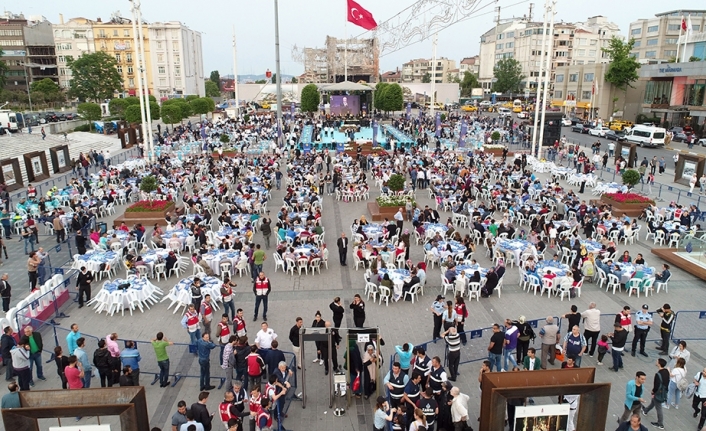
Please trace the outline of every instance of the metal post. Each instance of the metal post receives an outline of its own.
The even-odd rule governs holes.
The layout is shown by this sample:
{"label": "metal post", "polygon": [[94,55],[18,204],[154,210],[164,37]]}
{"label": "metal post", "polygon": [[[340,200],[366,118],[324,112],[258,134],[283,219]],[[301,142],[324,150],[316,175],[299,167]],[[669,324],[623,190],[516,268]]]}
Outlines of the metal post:
{"label": "metal post", "polygon": [[430,113],[432,118],[434,118],[435,102],[435,88],[436,74],[437,50],[437,39],[438,33],[435,33],[433,37],[432,69],[432,73],[430,82],[431,84],[430,93],[431,91],[430,108]]}
{"label": "metal post", "polygon": [[149,103],[149,90],[147,77],[145,53],[144,50],[144,38],[142,26],[142,20],[140,6],[140,0],[135,0],[137,4],[136,6],[137,12],[139,39],[138,37],[139,47],[139,57],[140,62],[138,65],[140,71],[145,72],[140,76],[144,81],[144,95],[141,90],[141,98],[144,97],[144,102],[145,106],[147,135],[146,139],[148,144],[147,146],[150,152],[149,162],[152,162],[154,158],[153,151],[154,153],[153,145],[152,128],[151,111]]}
{"label": "metal post", "polygon": [[[544,79],[543,98],[543,102],[545,105],[548,96],[549,78],[551,70],[553,46],[554,14],[555,15],[554,7],[556,3],[556,0],[551,0],[549,9],[548,10],[548,14],[550,19],[549,32],[550,50],[547,56],[546,69]],[[543,109],[540,125],[539,136],[539,145],[541,146],[543,143],[545,120],[546,109]]]}
{"label": "metal post", "polygon": [[238,90],[237,59],[237,50],[236,39],[235,26],[233,26],[233,63],[234,85],[234,94],[236,105],[235,111],[236,113],[236,118],[239,117],[239,94]]}
{"label": "metal post", "polygon": [[550,4],[551,0],[547,0],[545,4],[545,9],[543,25],[542,46],[540,57],[540,62],[539,75],[537,79],[536,99],[534,120],[534,124],[532,132],[531,145],[531,155],[535,154],[537,139],[537,130],[538,126],[540,109],[543,111],[545,108],[545,102],[540,100],[540,92],[542,87],[540,84],[543,80],[542,72],[546,73],[545,68],[545,58],[548,54],[545,56],[546,43],[547,37],[547,15],[550,8]]}
{"label": "metal post", "polygon": [[282,129],[282,91],[281,86],[280,53],[279,30],[278,7],[278,0],[274,0],[275,18],[275,51],[276,57],[276,87],[277,109],[277,116],[278,138],[277,136],[278,145],[281,145],[281,136],[283,136]]}
{"label": "metal post", "polygon": [[[307,398],[306,385],[305,372],[306,368],[303,359],[302,361],[302,393],[302,409],[306,409],[306,402]],[[300,328],[299,333],[300,358],[304,358],[305,351],[304,346],[304,328]]]}
{"label": "metal post", "polygon": [[143,89],[142,85],[143,83],[141,76],[142,72],[140,66],[140,60],[139,45],[137,23],[137,17],[139,5],[139,0],[131,0],[132,6],[132,13],[133,17],[132,22],[133,36],[134,50],[137,63],[138,94],[141,113],[141,126],[144,148],[149,158],[149,153],[150,155],[148,144],[146,141],[146,114],[144,100],[142,97]]}
{"label": "metal post", "polygon": [[23,64],[25,71],[25,77],[27,90],[29,106],[29,110],[32,111],[32,106],[30,90],[31,78],[31,66],[28,70],[27,64],[23,62]]}

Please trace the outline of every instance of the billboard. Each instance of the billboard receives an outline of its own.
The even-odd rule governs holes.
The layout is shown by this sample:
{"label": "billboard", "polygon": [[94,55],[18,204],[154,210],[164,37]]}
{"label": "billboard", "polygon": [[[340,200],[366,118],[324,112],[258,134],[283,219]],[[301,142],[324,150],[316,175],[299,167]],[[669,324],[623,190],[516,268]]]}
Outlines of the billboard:
{"label": "billboard", "polygon": [[569,404],[562,404],[558,405],[516,406],[515,425],[514,429],[517,431],[534,431],[538,430],[547,431],[562,431],[567,430],[568,420],[570,409]]}
{"label": "billboard", "polygon": [[330,112],[335,115],[359,115],[360,111],[360,103],[359,96],[355,95],[335,95],[330,97]]}
{"label": "billboard", "polygon": [[482,99],[484,95],[483,89],[481,88],[472,88],[471,93],[471,99]]}

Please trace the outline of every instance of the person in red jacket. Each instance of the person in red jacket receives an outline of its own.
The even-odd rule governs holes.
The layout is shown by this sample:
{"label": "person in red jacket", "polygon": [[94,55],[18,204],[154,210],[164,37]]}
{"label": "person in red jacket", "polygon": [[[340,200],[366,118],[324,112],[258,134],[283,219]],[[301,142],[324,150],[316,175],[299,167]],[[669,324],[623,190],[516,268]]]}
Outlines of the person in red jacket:
{"label": "person in red jacket", "polygon": [[253,320],[256,321],[258,317],[259,308],[261,303],[263,304],[263,318],[266,322],[267,318],[268,304],[268,296],[271,290],[271,284],[269,280],[265,275],[264,272],[260,272],[253,285],[253,291],[255,295],[255,301],[254,316]]}
{"label": "person in red jacket", "polygon": [[233,407],[234,394],[231,390],[225,391],[224,400],[219,405],[219,413],[222,421],[226,429],[228,429],[228,420],[239,417],[233,412],[237,413],[237,410],[231,408]]}

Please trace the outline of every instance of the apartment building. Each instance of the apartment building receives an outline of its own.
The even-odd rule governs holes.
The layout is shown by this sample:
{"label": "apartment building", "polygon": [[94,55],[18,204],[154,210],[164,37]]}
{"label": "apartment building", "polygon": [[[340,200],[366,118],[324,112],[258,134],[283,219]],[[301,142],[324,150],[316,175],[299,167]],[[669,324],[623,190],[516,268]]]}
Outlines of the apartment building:
{"label": "apartment building", "polygon": [[59,76],[59,84],[63,89],[68,89],[72,78],[71,71],[67,63],[70,58],[77,59],[83,55],[95,52],[95,41],[93,35],[93,21],[85,18],[80,17],[72,18],[65,22],[63,15],[59,15],[59,24],[52,24],[54,43],[57,55],[58,70]]}
{"label": "apartment building", "polygon": [[628,37],[635,40],[632,55],[641,63],[669,61],[677,55],[682,18],[690,18],[692,26],[692,32],[697,33],[705,30],[706,22],[706,10],[698,10],[680,9],[656,14],[654,18],[640,19],[631,23],[629,28]]}
{"label": "apartment building", "polygon": [[[479,80],[487,93],[492,88],[493,70],[496,62],[504,58],[514,58],[520,63],[525,79],[523,87],[527,90],[536,89],[537,83],[541,81],[540,70],[542,50],[543,22],[530,22],[523,18],[499,24],[481,37],[481,46]],[[585,22],[571,23],[557,22],[554,26],[554,33],[549,38],[543,52],[551,57],[551,77],[558,67],[606,62],[608,60],[600,48],[607,47],[612,36],[619,36],[619,27],[601,15],[588,18]]]}
{"label": "apartment building", "polygon": [[[416,59],[403,64],[401,75],[401,82],[406,83],[421,83],[427,74],[429,74],[429,78],[437,83],[449,83],[450,74],[452,70],[457,69],[455,60],[448,59],[444,57],[441,57],[436,59],[436,64],[434,67],[432,59]],[[458,70],[451,77],[457,76]]]}
{"label": "apartment building", "polygon": [[182,97],[189,95],[205,96],[205,86],[201,34],[176,21],[169,22],[157,22],[148,24],[150,51],[151,75],[154,79],[155,96],[162,100],[171,97]]}
{"label": "apartment building", "polygon": [[[123,90],[120,95],[122,97],[133,96],[137,95],[138,88],[137,77],[137,61],[138,55],[136,47],[134,46],[132,20],[113,14],[108,22],[104,22],[99,18],[92,25],[95,51],[102,51],[115,58],[117,65],[117,69],[123,80]],[[150,51],[149,34],[147,27],[143,21],[143,29],[145,56],[145,64],[147,80],[147,93],[154,95],[154,82],[152,74]]]}
{"label": "apartment building", "polygon": [[462,80],[464,76],[466,71],[478,76],[479,72],[480,62],[480,55],[475,55],[477,56],[463,58],[459,64],[459,70],[458,77]]}

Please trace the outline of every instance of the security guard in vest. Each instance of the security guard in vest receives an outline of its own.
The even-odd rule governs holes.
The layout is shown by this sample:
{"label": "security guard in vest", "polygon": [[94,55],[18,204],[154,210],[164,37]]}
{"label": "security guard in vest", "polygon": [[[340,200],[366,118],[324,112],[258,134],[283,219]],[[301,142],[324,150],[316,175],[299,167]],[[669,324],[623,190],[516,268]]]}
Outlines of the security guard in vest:
{"label": "security guard in vest", "polygon": [[398,408],[402,400],[405,392],[405,388],[409,380],[409,376],[401,372],[401,367],[399,362],[394,362],[392,368],[385,377],[383,382],[389,391],[391,402],[391,407]]}
{"label": "security guard in vest", "polygon": [[634,358],[636,354],[636,349],[638,341],[640,342],[640,354],[648,358],[648,355],[645,351],[645,343],[647,335],[653,322],[652,314],[648,310],[648,305],[643,303],[642,309],[635,314],[636,323],[634,327],[634,337],[632,343],[632,349],[631,354]]}
{"label": "security guard in vest", "polygon": [[403,399],[402,397],[403,402],[407,404],[407,423],[409,424],[413,421],[414,413],[417,401],[420,399],[421,389],[422,375],[414,370],[411,378],[407,383],[404,390]]}
{"label": "security guard in vest", "polygon": [[447,381],[447,375],[444,369],[441,365],[441,359],[436,355],[432,360],[432,366],[429,375],[428,381],[428,385],[433,391],[434,396],[437,397],[441,393],[442,387],[442,382]]}
{"label": "security guard in vest", "polygon": [[430,371],[431,365],[431,360],[426,354],[425,350],[421,347],[416,347],[416,356],[412,372],[415,373],[415,372],[420,374],[422,378],[421,385],[422,390],[426,389],[428,377]]}

